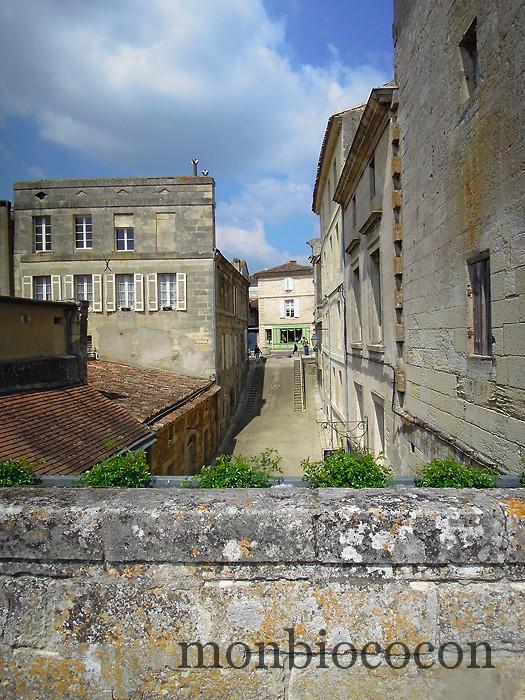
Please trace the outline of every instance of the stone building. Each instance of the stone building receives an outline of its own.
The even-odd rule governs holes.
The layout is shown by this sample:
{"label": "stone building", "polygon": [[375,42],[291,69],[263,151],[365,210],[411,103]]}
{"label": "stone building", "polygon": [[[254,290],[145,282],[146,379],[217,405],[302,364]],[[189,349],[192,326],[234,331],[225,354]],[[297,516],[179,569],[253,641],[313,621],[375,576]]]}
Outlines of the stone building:
{"label": "stone building", "polygon": [[349,413],[345,388],[347,384],[344,336],[344,301],[343,278],[344,262],[343,223],[340,203],[334,201],[333,196],[349,149],[363,110],[362,105],[334,114],[329,118],[321,148],[313,194],[312,211],[320,217],[320,247],[317,260],[321,272],[315,279],[318,299],[316,305],[316,333],[318,372],[323,407],[329,426],[329,440],[331,446],[338,445],[348,427]]}
{"label": "stone building", "polygon": [[14,247],[15,295],[40,299],[86,299],[89,304],[89,337],[100,359],[159,369],[203,379],[214,379],[222,388],[219,407],[221,433],[226,429],[246,372],[247,291],[249,281],[215,248],[214,181],[211,177],[132,178],[22,182],[14,185],[15,243]]}
{"label": "stone building", "polygon": [[[388,462],[399,467],[399,456],[395,454],[396,444],[392,437],[396,430],[394,408],[392,400],[393,372],[397,371],[400,379],[400,338],[402,300],[398,292],[402,272],[400,250],[396,235],[398,214],[399,160],[397,153],[398,126],[396,121],[397,91],[394,84],[372,90],[346,157],[333,197],[341,208],[344,249],[344,282],[338,303],[342,306],[340,315],[347,328],[338,344],[346,358],[346,383],[336,396],[340,402],[344,400],[349,408],[347,423],[340,432],[338,444],[344,447],[356,444],[368,447],[376,454],[384,453]],[[336,414],[342,421],[344,414],[339,408]],[[339,367],[332,373],[343,373]],[[397,389],[403,388],[398,380]]]}
{"label": "stone building", "polygon": [[312,268],[298,264],[294,259],[284,264],[258,272],[253,275],[257,282],[257,293],[259,317],[259,348],[270,350],[293,350],[294,344],[300,346],[303,339],[311,346],[314,311],[314,293]]}
{"label": "stone building", "polygon": [[414,469],[435,456],[448,454],[510,472],[522,470],[525,447],[525,192],[525,131],[523,127],[523,105],[525,97],[525,45],[523,41],[525,6],[522,0],[505,0],[495,3],[478,0],[394,0],[394,36],[399,102],[400,150],[402,157],[402,207],[403,267],[402,289],[406,372],[405,427],[399,438],[402,463]]}

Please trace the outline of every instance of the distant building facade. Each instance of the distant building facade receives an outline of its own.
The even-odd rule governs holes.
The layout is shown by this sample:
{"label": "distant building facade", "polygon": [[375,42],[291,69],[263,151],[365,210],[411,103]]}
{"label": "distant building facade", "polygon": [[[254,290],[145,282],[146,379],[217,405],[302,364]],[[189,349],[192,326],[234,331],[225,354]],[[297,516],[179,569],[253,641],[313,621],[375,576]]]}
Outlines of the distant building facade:
{"label": "distant building facade", "polygon": [[13,235],[14,229],[12,216],[11,203],[5,200],[0,200],[0,295],[7,296],[12,296],[14,292],[13,265]]}
{"label": "distant building facade", "polygon": [[86,299],[89,304],[89,335],[93,346],[101,359],[170,371],[199,378],[216,380],[223,390],[220,400],[220,430],[225,431],[239,396],[246,370],[248,282],[239,265],[234,267],[215,249],[214,180],[208,177],[166,177],[44,181],[16,183],[14,208],[15,230],[14,259],[15,295],[40,299]]}
{"label": "distant building facade", "polygon": [[525,217],[523,194],[525,190],[525,134],[523,123],[525,45],[523,41],[525,6],[521,0],[503,0],[497,4],[480,0],[394,0],[394,36],[399,102],[400,150],[402,157],[402,210],[404,359],[406,367],[406,424],[400,438],[402,463],[414,469],[435,456],[448,454],[514,473],[523,469],[520,461],[525,455]]}
{"label": "distant building facade", "polygon": [[311,349],[314,312],[314,293],[312,267],[300,265],[294,259],[285,264],[255,273],[253,277],[257,280],[257,293],[259,317],[259,348],[270,350],[293,350],[295,343],[300,349],[305,342]]}

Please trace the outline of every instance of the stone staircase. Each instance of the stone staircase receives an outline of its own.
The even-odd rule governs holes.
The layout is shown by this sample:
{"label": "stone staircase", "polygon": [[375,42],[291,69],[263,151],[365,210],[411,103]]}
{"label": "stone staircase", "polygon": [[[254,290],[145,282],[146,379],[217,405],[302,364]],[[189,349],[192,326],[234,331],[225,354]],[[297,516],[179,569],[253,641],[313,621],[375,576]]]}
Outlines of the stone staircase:
{"label": "stone staircase", "polygon": [[262,364],[256,366],[250,386],[245,408],[245,414],[252,414],[259,410],[262,393],[264,378],[264,365]]}
{"label": "stone staircase", "polygon": [[293,371],[293,405],[295,411],[304,411],[306,406],[305,398],[304,369],[301,358],[294,360]]}

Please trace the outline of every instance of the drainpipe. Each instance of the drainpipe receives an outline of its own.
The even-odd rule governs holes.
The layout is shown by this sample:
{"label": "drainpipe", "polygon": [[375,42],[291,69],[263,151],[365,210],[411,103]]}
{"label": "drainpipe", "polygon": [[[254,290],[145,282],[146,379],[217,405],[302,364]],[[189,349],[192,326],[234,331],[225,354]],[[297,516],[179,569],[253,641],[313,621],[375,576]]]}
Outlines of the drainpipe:
{"label": "drainpipe", "polygon": [[331,334],[330,311],[330,305],[329,296],[324,296],[327,302],[328,314],[328,362],[329,384],[329,407],[330,439],[330,449],[333,449],[333,416],[332,393],[332,370],[331,343]]}

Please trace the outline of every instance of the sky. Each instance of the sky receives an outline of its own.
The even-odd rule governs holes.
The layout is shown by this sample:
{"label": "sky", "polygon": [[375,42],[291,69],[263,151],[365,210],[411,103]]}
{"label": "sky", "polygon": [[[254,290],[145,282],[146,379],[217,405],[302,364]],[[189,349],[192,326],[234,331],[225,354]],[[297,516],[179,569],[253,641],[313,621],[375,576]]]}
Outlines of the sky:
{"label": "sky", "polygon": [[312,192],[321,143],[329,114],[365,102],[372,88],[393,78],[392,0],[199,0],[60,0],[0,0],[0,199],[12,199],[13,181],[64,178],[189,175],[192,171],[191,158],[198,157],[199,167],[215,178],[217,245],[226,256],[246,258],[251,273],[293,259],[306,263],[309,250],[306,241],[319,235],[319,219],[311,213]]}

